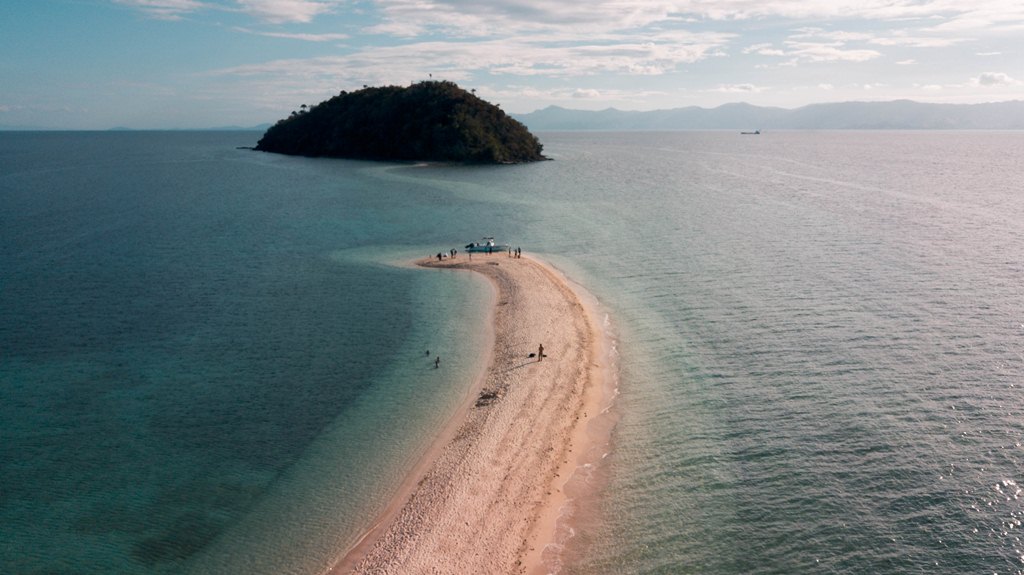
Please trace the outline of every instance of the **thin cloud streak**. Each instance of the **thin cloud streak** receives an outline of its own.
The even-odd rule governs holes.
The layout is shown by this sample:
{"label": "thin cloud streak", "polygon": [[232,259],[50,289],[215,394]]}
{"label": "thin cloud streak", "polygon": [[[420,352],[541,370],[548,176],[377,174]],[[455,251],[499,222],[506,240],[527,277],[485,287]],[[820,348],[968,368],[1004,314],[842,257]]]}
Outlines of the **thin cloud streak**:
{"label": "thin cloud streak", "polygon": [[319,42],[342,41],[350,38],[349,34],[335,33],[327,33],[321,34],[273,32],[252,30],[247,28],[237,27],[232,30],[249,34],[274,38],[300,40],[310,42]]}
{"label": "thin cloud streak", "polygon": [[175,20],[180,18],[186,14],[204,9],[208,7],[206,3],[193,0],[114,0],[114,3],[137,9],[150,16],[157,19]]}
{"label": "thin cloud streak", "polygon": [[237,0],[233,2],[186,0],[113,0],[114,3],[134,8],[152,17],[160,19],[179,19],[188,14],[209,10],[216,10],[226,12],[242,12],[262,21],[276,24],[291,23],[309,23],[319,16],[337,9],[342,3],[338,0]]}
{"label": "thin cloud streak", "polygon": [[742,84],[733,84],[721,85],[714,89],[715,92],[737,94],[744,94],[759,93],[765,90],[766,88],[747,83]]}
{"label": "thin cloud streak", "polygon": [[335,1],[309,0],[236,0],[239,7],[245,12],[259,19],[272,23],[287,23],[291,22],[302,23],[309,23],[318,16],[327,13],[340,3]]}

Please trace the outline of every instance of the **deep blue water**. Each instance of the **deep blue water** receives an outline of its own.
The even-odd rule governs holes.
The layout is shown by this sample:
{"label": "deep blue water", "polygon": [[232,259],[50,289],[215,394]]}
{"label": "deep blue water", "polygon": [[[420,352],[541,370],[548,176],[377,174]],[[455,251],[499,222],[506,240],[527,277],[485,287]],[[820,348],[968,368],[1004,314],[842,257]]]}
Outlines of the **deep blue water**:
{"label": "deep blue water", "polygon": [[[504,167],[424,167],[282,157],[234,149],[254,142],[252,133],[140,133],[0,134],[0,519],[0,570],[7,572],[319,572],[367,522],[429,435],[459,402],[484,350],[475,347],[487,300],[487,288],[471,278],[391,265],[491,234],[543,255],[592,292],[610,316],[620,355],[618,423],[594,493],[581,499],[565,573],[1021,573],[1021,521],[1024,331],[1024,198],[1024,134],[1013,132],[783,132],[751,137],[720,133],[540,134],[554,162]],[[435,375],[422,350],[428,347],[452,360],[451,371]]]}

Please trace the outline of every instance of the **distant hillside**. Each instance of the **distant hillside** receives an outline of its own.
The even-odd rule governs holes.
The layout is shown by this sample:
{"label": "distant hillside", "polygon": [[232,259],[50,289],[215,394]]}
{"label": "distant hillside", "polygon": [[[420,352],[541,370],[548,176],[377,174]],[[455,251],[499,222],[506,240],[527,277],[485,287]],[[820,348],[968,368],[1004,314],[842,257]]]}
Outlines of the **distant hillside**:
{"label": "distant hillside", "polygon": [[344,92],[311,108],[296,112],[269,128],[256,146],[257,150],[295,155],[388,160],[418,160],[475,163],[514,163],[543,160],[542,145],[524,126],[493,105],[449,82],[422,82],[408,87],[372,87],[349,93]]}
{"label": "distant hillside", "polygon": [[158,131],[181,132],[210,131],[266,131],[272,124],[265,123],[254,126],[220,126],[201,128],[164,128],[160,129],[144,128],[132,128],[120,126],[116,126],[108,129],[107,131],[120,132],[129,132],[140,131],[147,132]]}
{"label": "distant hillside", "polygon": [[693,107],[643,112],[634,112],[611,109],[596,111],[571,110],[554,106],[515,117],[534,130],[612,130],[787,129],[1024,129],[1024,101],[1014,101],[968,105],[919,103],[907,100],[885,102],[852,102],[809,105],[794,109],[755,106],[745,103],[729,104],[710,109]]}

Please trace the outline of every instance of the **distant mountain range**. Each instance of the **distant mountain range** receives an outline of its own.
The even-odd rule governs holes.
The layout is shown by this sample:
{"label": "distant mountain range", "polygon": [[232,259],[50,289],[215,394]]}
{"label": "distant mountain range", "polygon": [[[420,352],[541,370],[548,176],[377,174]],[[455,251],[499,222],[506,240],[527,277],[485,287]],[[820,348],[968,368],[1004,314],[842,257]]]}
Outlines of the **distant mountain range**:
{"label": "distant mountain range", "polygon": [[271,123],[266,123],[255,126],[240,126],[236,125],[228,126],[220,126],[205,128],[188,128],[152,129],[139,129],[123,127],[117,127],[111,128],[106,131],[264,131],[270,127]]}
{"label": "distant mountain range", "polygon": [[[620,130],[717,130],[830,129],[897,130],[901,129],[996,130],[1024,130],[1024,100],[977,104],[942,104],[924,103],[906,100],[884,102],[852,102],[813,104],[793,109],[757,106],[745,103],[732,103],[713,108],[689,107],[650,111],[625,111],[612,108],[599,111],[578,110],[552,106],[529,113],[510,115],[533,131]],[[263,124],[256,126],[229,126],[205,128],[211,130],[267,131],[271,124]],[[0,124],[0,131],[51,130],[56,128]]]}
{"label": "distant mountain range", "polygon": [[264,123],[256,126],[225,126],[205,128],[154,128],[150,129],[144,128],[115,127],[106,129],[94,130],[68,130],[64,128],[41,126],[0,124],[0,131],[48,131],[52,132],[61,131],[106,131],[121,132],[144,131],[164,131],[177,132],[182,131],[186,132],[193,131],[258,131],[262,132],[268,129],[272,125],[268,123]]}
{"label": "distant mountain range", "polygon": [[1024,129],[1024,101],[975,104],[937,104],[899,100],[886,102],[854,102],[813,104],[794,109],[756,106],[744,103],[727,104],[714,108],[690,107],[642,112],[611,109],[596,111],[575,110],[552,106],[530,113],[513,116],[532,130],[540,131],[579,130],[706,130],[729,129],[741,130],[800,129],[856,129],[871,130],[924,129],[977,129],[981,130]]}

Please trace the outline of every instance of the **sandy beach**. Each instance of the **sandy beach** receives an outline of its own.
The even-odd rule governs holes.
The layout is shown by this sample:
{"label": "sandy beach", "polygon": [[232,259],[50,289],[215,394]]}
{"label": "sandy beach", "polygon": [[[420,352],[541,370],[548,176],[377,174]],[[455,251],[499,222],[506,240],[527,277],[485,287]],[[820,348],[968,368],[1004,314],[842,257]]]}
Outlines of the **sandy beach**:
{"label": "sandy beach", "polygon": [[[333,569],[331,573],[404,574],[437,573],[545,573],[542,556],[544,546],[553,539],[560,506],[566,501],[561,489],[578,464],[586,443],[585,424],[600,408],[600,395],[597,334],[591,312],[558,272],[531,258],[511,258],[502,253],[416,262],[423,267],[473,271],[489,278],[497,290],[496,306],[493,311],[494,343],[490,364],[467,404],[371,532]],[[546,358],[532,357],[542,343]]]}

